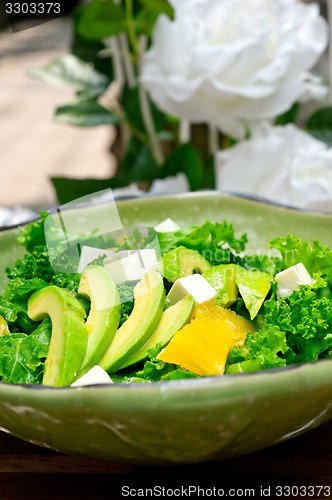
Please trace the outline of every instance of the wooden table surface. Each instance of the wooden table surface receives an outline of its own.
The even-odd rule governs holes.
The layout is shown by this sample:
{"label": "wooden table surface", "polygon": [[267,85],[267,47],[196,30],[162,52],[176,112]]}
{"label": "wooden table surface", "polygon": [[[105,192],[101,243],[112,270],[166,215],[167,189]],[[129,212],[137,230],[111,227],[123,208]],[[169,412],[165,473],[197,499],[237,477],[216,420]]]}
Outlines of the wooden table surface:
{"label": "wooden table surface", "polygon": [[[240,458],[193,465],[162,467],[149,467],[74,458],[24,442],[12,436],[0,432],[0,499],[49,499],[86,498],[115,500],[127,497],[122,494],[130,487],[132,494],[126,498],[141,497],[142,489],[156,487],[165,488],[188,487],[194,485],[204,488],[223,488],[229,498],[229,488],[236,489],[238,494],[233,498],[247,497],[256,498],[264,498],[261,487],[269,498],[332,498],[332,493],[328,494],[328,486],[332,490],[332,420],[319,428],[275,446]],[[289,494],[288,487],[312,486],[316,488],[304,490],[293,489],[293,494]],[[244,494],[243,489],[252,489],[251,493]],[[319,486],[326,486],[319,493]],[[166,491],[160,498],[167,498]],[[187,498],[184,490],[181,498]],[[192,494],[190,498],[199,498]],[[286,487],[282,490],[276,486]],[[121,489],[126,486],[126,490]]]}

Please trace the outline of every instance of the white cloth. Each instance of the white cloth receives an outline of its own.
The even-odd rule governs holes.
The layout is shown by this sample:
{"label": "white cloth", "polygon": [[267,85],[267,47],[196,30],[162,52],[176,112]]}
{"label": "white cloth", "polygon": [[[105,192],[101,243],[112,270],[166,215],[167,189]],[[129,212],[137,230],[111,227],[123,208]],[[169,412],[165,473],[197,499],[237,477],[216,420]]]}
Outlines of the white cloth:
{"label": "white cloth", "polygon": [[6,208],[4,207],[0,207],[0,227],[5,227],[13,225],[18,224],[24,223],[28,221],[36,215],[33,211],[27,208],[21,207],[16,207],[13,209]]}

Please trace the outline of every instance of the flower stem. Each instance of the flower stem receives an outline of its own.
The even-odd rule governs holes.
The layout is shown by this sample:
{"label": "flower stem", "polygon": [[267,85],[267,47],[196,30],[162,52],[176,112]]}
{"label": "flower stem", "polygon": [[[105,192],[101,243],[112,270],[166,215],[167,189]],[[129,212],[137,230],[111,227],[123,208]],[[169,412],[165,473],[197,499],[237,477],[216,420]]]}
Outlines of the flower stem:
{"label": "flower stem", "polygon": [[105,39],[104,41],[105,45],[111,49],[111,52],[113,63],[115,78],[121,89],[125,81],[125,77],[121,57],[120,51],[118,43],[118,36],[113,36]]}
{"label": "flower stem", "polygon": [[214,158],[217,153],[219,148],[218,139],[218,131],[216,127],[212,125],[209,125],[208,134],[209,148],[209,152]]}
{"label": "flower stem", "polygon": [[[156,134],[155,126],[148,99],[144,88],[142,83],[138,77],[138,87],[140,106],[143,120],[146,130],[148,134],[151,147],[152,154],[155,160],[158,165],[162,165],[164,162],[164,155],[162,151],[161,146]],[[141,35],[139,41],[139,47],[140,45],[139,54],[139,75],[141,74],[142,60],[143,55],[146,49],[147,43],[147,38],[145,35]]]}
{"label": "flower stem", "polygon": [[128,40],[125,32],[119,34],[119,39],[122,55],[125,71],[127,78],[128,84],[130,89],[132,89],[136,87],[136,82],[135,71],[131,60],[131,56],[128,44]]}
{"label": "flower stem", "polygon": [[186,120],[184,119],[180,121],[179,126],[179,133],[180,143],[186,143],[190,142],[191,136],[191,125],[189,120]]}
{"label": "flower stem", "polygon": [[136,57],[138,56],[139,52],[139,43],[137,37],[134,18],[133,15],[133,0],[125,0],[125,10],[127,26],[128,36]]}

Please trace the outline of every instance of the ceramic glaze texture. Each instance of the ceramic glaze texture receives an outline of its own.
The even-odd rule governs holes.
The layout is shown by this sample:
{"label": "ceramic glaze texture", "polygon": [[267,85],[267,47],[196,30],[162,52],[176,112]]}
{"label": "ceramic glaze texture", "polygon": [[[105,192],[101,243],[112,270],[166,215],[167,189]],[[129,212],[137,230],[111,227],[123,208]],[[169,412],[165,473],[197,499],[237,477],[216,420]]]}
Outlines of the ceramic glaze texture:
{"label": "ceramic glaze texture", "polygon": [[[188,463],[236,456],[266,447],[304,432],[319,425],[332,417],[332,360],[323,360],[318,362],[251,374],[232,375],[147,384],[115,384],[108,386],[57,389],[0,383],[0,427],[25,440],[75,456],[96,458],[142,464]],[[248,249],[261,250],[270,238],[291,233],[309,240],[317,237],[324,244],[331,244],[330,236],[332,216],[302,212],[217,193],[196,194],[127,200],[117,204],[124,225],[144,224],[153,226],[169,216],[181,226],[207,221],[230,221],[239,232],[247,231],[250,243]],[[0,233],[1,286],[5,287],[4,268],[23,253],[15,241],[17,229]],[[79,215],[89,221],[90,207],[79,209]],[[69,216],[77,217],[76,211]],[[102,215],[102,206],[97,208]]]}

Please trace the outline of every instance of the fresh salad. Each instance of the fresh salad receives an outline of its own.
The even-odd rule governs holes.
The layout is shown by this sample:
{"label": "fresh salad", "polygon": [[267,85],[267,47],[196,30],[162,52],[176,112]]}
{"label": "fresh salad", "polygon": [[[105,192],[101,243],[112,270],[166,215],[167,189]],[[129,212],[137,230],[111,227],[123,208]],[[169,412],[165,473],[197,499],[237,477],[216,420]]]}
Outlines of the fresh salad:
{"label": "fresh salad", "polygon": [[[42,213],[42,218],[29,224],[21,233],[17,241],[26,248],[26,255],[5,271],[8,277],[7,287],[0,299],[0,380],[4,382],[62,387],[119,382],[150,382],[258,371],[332,357],[332,251],[315,240],[311,243],[292,235],[277,237],[266,243],[271,253],[255,254],[246,251],[247,234],[238,236],[230,222],[209,222],[180,229],[172,220],[166,220],[145,235],[137,229],[132,235],[130,242],[125,239],[116,240],[111,235],[88,237],[80,247],[80,262],[76,269],[70,268],[65,251],[61,253],[61,270],[55,267],[47,248],[44,231],[44,221],[48,214]],[[82,240],[82,235],[72,235],[71,244]],[[156,240],[160,253],[156,252]]]}

